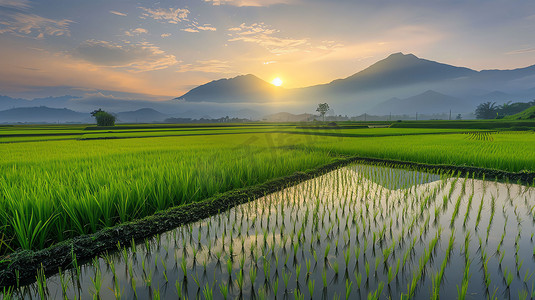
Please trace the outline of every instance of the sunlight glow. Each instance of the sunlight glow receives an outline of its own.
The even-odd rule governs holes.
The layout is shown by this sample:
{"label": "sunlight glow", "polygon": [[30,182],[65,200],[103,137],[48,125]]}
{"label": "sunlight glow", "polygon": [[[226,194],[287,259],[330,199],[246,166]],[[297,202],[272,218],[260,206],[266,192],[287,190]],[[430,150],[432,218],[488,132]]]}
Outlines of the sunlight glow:
{"label": "sunlight glow", "polygon": [[283,82],[279,77],[275,77],[277,78],[273,79],[271,83],[276,86],[281,86]]}

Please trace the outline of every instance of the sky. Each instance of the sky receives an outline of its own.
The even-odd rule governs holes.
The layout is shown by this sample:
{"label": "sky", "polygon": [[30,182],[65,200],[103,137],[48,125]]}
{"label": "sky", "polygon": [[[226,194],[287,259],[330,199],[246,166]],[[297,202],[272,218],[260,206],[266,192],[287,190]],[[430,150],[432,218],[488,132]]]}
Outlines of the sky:
{"label": "sky", "polygon": [[146,99],[164,100],[182,95],[192,88],[215,79],[228,78],[243,74],[253,74],[269,82],[279,76],[284,88],[296,88],[325,83],[349,76],[396,52],[412,53],[422,58],[475,69],[511,69],[535,64],[535,1],[455,0],[378,0],[374,1],[340,0],[179,0],[168,1],[83,0],[0,0],[0,94],[15,97],[57,96],[68,93],[90,94],[104,91]]}

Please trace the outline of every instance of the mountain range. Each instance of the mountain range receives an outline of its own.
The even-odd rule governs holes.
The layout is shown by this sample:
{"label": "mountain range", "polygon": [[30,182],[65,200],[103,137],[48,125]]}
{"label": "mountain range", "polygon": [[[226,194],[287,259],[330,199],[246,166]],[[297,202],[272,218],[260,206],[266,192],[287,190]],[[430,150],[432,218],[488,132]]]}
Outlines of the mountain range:
{"label": "mountain range", "polygon": [[[124,99],[97,93],[87,96],[82,95],[40,98],[30,100],[0,96],[0,110],[24,107],[35,107],[66,108],[70,110],[86,113],[98,108],[116,113],[123,112],[118,117],[126,122],[150,122],[160,120],[165,117],[216,118],[225,116],[258,119],[284,111],[295,114],[314,113],[318,103],[328,102],[332,110],[328,114],[356,115],[366,113],[379,115],[424,113],[435,114],[448,112],[465,114],[472,113],[478,104],[489,101],[501,104],[509,101],[518,102],[526,102],[535,99],[535,65],[511,70],[487,70],[477,71],[469,68],[454,66],[420,58],[412,54],[394,53],[363,70],[345,78],[337,79],[328,83],[302,88],[288,89],[275,86],[251,74],[238,76],[233,78],[215,80],[199,86],[173,99],[158,101]],[[10,120],[5,114],[0,114],[0,123]],[[141,109],[152,109],[144,112],[132,113]]]}
{"label": "mountain range", "polygon": [[441,113],[451,110],[458,112],[472,112],[479,103],[487,101],[502,103],[509,101],[529,101],[535,97],[535,65],[512,70],[488,70],[478,71],[463,67],[454,66],[419,58],[412,54],[395,53],[365,69],[346,78],[334,80],[329,83],[297,89],[283,89],[269,84],[250,74],[229,79],[213,81],[196,88],[175,99],[195,102],[234,103],[278,102],[297,103],[311,111],[319,102],[328,102],[336,110],[355,114],[367,112],[379,114],[416,112]]}

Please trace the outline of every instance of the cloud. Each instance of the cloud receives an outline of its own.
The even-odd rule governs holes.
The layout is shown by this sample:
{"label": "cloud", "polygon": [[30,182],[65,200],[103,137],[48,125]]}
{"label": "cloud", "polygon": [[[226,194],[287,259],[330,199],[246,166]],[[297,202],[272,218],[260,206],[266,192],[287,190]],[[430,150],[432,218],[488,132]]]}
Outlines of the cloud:
{"label": "cloud", "polygon": [[164,38],[171,36],[171,34],[169,33],[165,33],[160,35],[163,39]]}
{"label": "cloud", "polygon": [[196,28],[203,31],[216,31],[217,29],[209,24],[205,24],[201,26],[197,26]]}
{"label": "cloud", "polygon": [[301,39],[288,38],[275,36],[279,31],[268,27],[268,26],[263,23],[255,23],[251,25],[242,24],[238,27],[231,28],[227,29],[232,33],[229,34],[231,38],[227,41],[240,41],[257,44],[265,48],[270,52],[274,54],[286,54],[296,52],[301,50],[306,46],[310,46],[309,40],[305,38]]}
{"label": "cloud", "polygon": [[119,11],[110,10],[109,12],[112,14],[120,16],[127,16],[127,14],[125,13],[117,12]]}
{"label": "cloud", "polygon": [[40,39],[46,36],[70,36],[69,24],[73,22],[73,21],[67,19],[59,20],[48,19],[34,14],[21,13],[9,14],[10,20],[6,21],[0,21],[0,34],[5,33],[9,33],[28,36],[32,35],[36,38]]}
{"label": "cloud", "polygon": [[522,49],[510,51],[505,53],[505,54],[510,55],[518,54],[531,53],[535,52],[535,48],[525,48],[527,49]]}
{"label": "cloud", "polygon": [[215,31],[218,29],[209,24],[200,25],[195,21],[193,21],[189,26],[188,28],[182,29],[181,28],[182,31],[194,33],[202,31]]}
{"label": "cloud", "polygon": [[241,7],[253,6],[256,7],[264,6],[268,6],[276,4],[289,4],[297,1],[289,0],[205,0],[205,2],[209,2],[213,4],[212,5],[216,6],[225,5],[229,5]]}
{"label": "cloud", "polygon": [[134,44],[129,43],[121,44],[116,44],[111,42],[94,40],[88,40],[76,48],[72,53],[73,57],[81,59],[99,66],[118,68],[125,68],[134,72],[139,72],[159,70],[167,68],[178,63],[177,58],[173,55],[167,54],[158,47],[152,44],[145,42]]}
{"label": "cloud", "polygon": [[143,34],[147,34],[148,32],[149,31],[143,28],[137,28],[129,31],[125,31],[125,34],[128,36],[134,36]]}
{"label": "cloud", "polygon": [[199,32],[199,30],[192,28],[184,28],[186,29],[181,29],[181,30],[186,32],[195,33]]}
{"label": "cloud", "polygon": [[30,2],[27,0],[0,0],[0,7],[14,8],[17,9],[26,9],[31,7]]}
{"label": "cloud", "polygon": [[178,72],[192,72],[215,73],[236,73],[231,68],[227,61],[215,60],[199,60],[192,64],[184,64],[180,66]]}
{"label": "cloud", "polygon": [[145,11],[142,15],[143,19],[144,18],[148,17],[153,19],[173,24],[177,24],[180,22],[188,20],[188,16],[190,12],[188,9],[173,8],[165,9],[161,8],[155,9],[140,7],[141,9]]}

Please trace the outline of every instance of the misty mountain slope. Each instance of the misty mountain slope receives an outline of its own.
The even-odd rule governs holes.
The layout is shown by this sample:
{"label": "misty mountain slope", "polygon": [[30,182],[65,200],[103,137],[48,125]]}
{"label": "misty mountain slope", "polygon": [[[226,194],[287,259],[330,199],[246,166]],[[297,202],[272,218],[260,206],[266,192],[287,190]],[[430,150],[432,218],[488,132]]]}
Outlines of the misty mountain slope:
{"label": "misty mountain slope", "polygon": [[128,123],[144,123],[161,122],[170,117],[168,115],[164,114],[154,109],[150,108],[144,108],[133,111],[120,112],[116,114],[117,122]]}
{"label": "misty mountain slope", "polygon": [[18,107],[22,107],[27,105],[27,103],[31,103],[29,100],[17,98],[14,98],[7,96],[0,95],[0,110],[5,110]]}
{"label": "misty mountain slope", "polygon": [[457,67],[428,60],[422,59],[410,54],[395,53],[363,70],[346,78],[333,81],[328,85],[330,89],[334,89],[338,92],[342,91],[346,92],[351,91],[355,92],[360,91],[379,88],[391,88],[397,86],[419,84],[426,82],[432,82],[460,78],[477,74],[477,71],[462,67]]}
{"label": "misty mountain slope", "polygon": [[0,111],[0,123],[30,122],[41,123],[69,122],[91,122],[91,116],[87,113],[81,113],[66,109],[51,108],[42,106],[40,107],[26,107],[9,109],[9,110]]}
{"label": "misty mountain slope", "polygon": [[461,99],[439,93],[435,91],[430,90],[423,93],[408,98],[402,99],[393,98],[377,105],[368,112],[372,114],[386,114],[390,113],[395,114],[414,114],[417,112],[422,114],[445,113],[451,110],[456,112],[473,110],[472,106]]}
{"label": "misty mountain slope", "polygon": [[222,79],[213,81],[195,88],[183,95],[175,99],[184,100],[190,102],[212,102],[225,103],[256,102],[264,102],[276,100],[283,93],[283,89],[266,82],[253,75],[243,75],[228,79]]}

